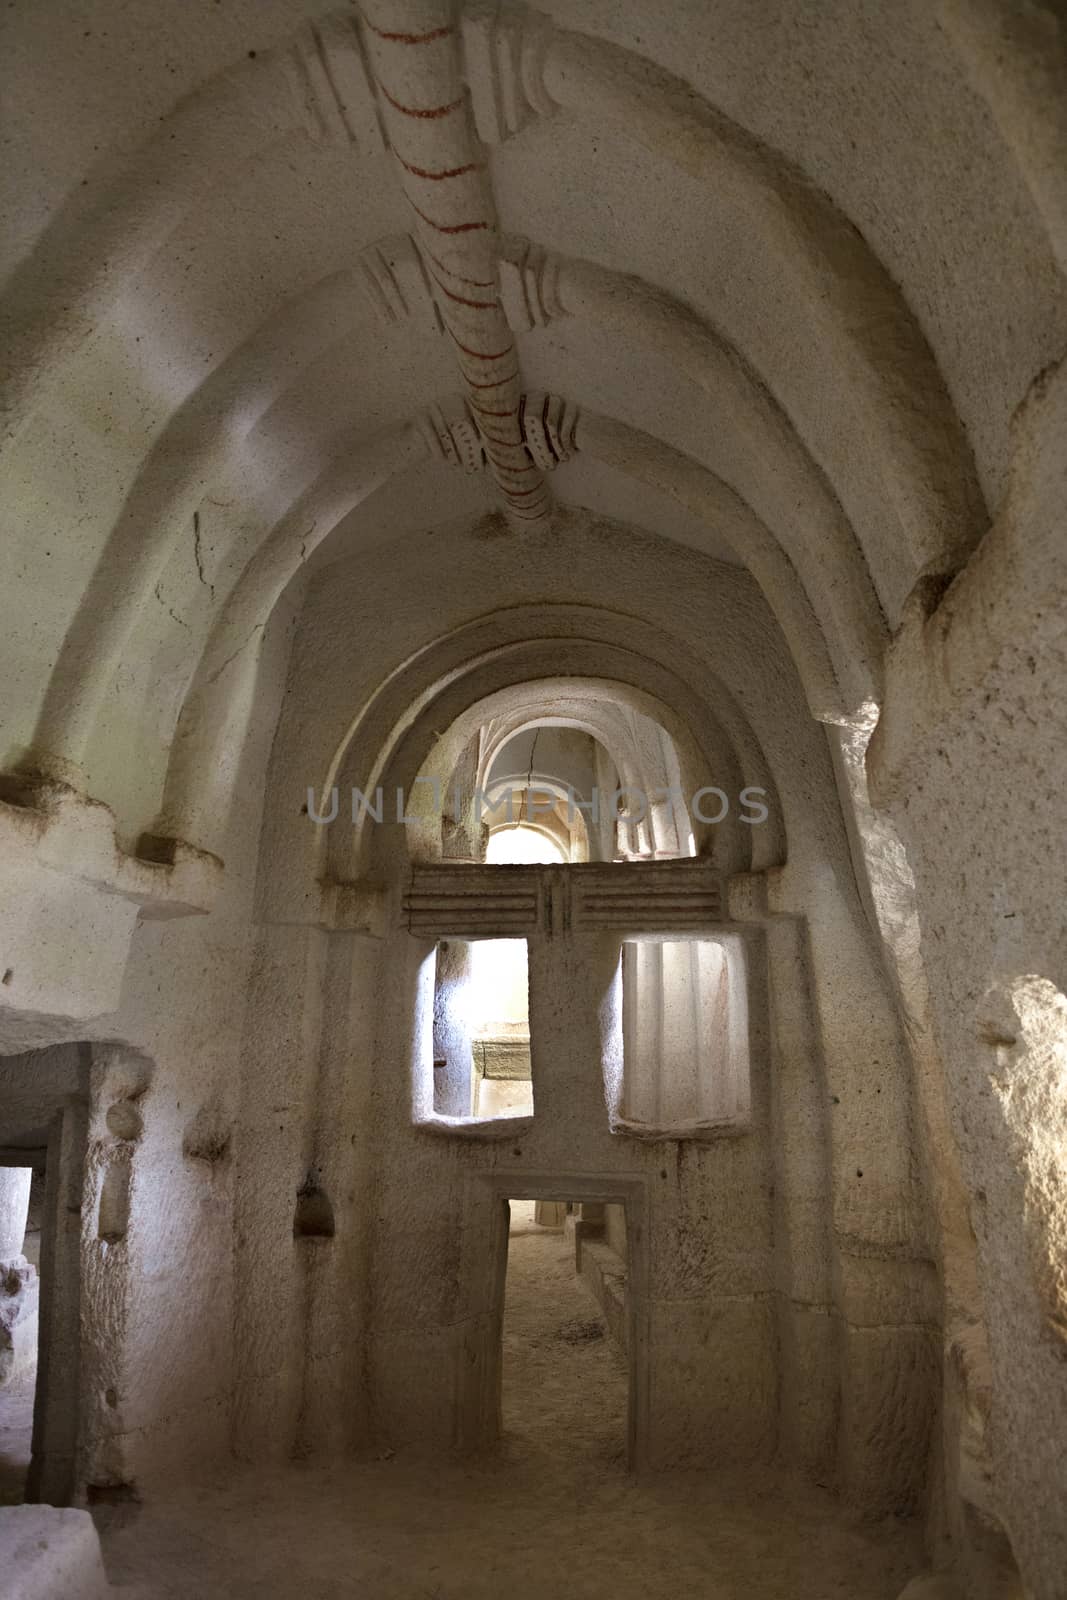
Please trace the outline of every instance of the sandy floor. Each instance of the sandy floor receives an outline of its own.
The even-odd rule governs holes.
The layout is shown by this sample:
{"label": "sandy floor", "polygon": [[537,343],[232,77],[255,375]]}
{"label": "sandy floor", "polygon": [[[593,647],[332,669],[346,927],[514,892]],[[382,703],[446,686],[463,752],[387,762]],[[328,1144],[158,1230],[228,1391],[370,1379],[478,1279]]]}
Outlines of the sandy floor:
{"label": "sandy floor", "polygon": [[0,1505],[20,1504],[23,1500],[26,1475],[30,1461],[34,1391],[36,1374],[34,1370],[20,1374],[13,1382],[0,1388]]}
{"label": "sandy floor", "polygon": [[548,1233],[528,1222],[517,1206],[513,1206],[505,1314],[502,1407],[506,1458],[527,1471],[541,1469],[549,1477],[565,1471],[573,1484],[583,1484],[589,1473],[625,1473],[628,1379],[626,1360],[608,1333],[595,1301],[574,1273],[574,1244],[560,1233]]}
{"label": "sandy floor", "polygon": [[505,1441],[498,1457],[477,1463],[430,1463],[398,1457],[330,1468],[300,1465],[271,1476],[245,1473],[175,1493],[166,1504],[98,1509],[106,1562],[127,1600],[496,1600],[877,1600],[893,1600],[918,1566],[914,1529],[852,1520],[820,1491],[788,1489],[769,1472],[756,1481],[670,1473],[637,1483],[626,1474],[623,1458],[626,1396],[625,1370],[586,1291],[574,1278],[572,1249],[560,1236],[523,1230],[512,1240],[505,1350]]}

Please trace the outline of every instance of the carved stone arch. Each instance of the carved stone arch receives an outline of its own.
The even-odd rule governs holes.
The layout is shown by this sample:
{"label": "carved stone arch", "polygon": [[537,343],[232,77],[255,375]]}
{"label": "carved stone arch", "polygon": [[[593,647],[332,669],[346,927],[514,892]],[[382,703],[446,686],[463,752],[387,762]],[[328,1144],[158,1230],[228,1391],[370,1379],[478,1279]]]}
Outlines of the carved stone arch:
{"label": "carved stone arch", "polygon": [[[597,741],[614,763],[621,785],[638,790],[650,800],[648,821],[653,854],[687,853],[681,842],[691,835],[703,845],[705,824],[688,813],[688,800],[706,776],[681,763],[678,751],[662,723],[623,700],[617,703],[598,693],[596,684],[531,684],[528,696],[512,696],[508,713],[497,713],[488,727],[478,786],[485,788],[494,763],[509,741],[531,728],[560,726],[578,729]],[[639,733],[659,746],[651,754],[640,746]],[[546,692],[550,696],[553,712],[545,714]]]}
{"label": "carved stone arch", "polygon": [[[763,828],[738,828],[722,851],[725,870],[767,866],[785,859],[784,823],[771,771],[750,727],[726,689],[701,665],[671,657],[671,644],[651,630],[640,628],[642,651],[632,638],[617,644],[624,620],[607,614],[599,619],[606,638],[589,637],[589,608],[520,608],[522,619],[510,612],[512,639],[502,647],[470,654],[450,672],[443,672],[419,694],[409,677],[406,690],[396,684],[391,697],[397,710],[389,736],[381,743],[381,705],[366,709],[334,756],[326,789],[334,784],[346,799],[354,787],[373,795],[380,785],[391,816],[395,790],[410,791],[418,775],[431,776],[428,759],[447,727],[456,745],[440,757],[439,779],[445,780],[460,744],[482,715],[482,707],[488,696],[551,675],[565,658],[570,675],[624,683],[637,702],[646,704],[705,771],[720,773],[723,787],[738,793],[747,783],[766,789],[772,817]],[[357,825],[318,830],[319,875],[346,881],[392,853],[386,841],[392,837],[402,860],[408,855],[407,829],[397,824],[370,827],[365,812]],[[560,627],[568,610],[585,626],[578,637],[544,633],[546,620]]]}

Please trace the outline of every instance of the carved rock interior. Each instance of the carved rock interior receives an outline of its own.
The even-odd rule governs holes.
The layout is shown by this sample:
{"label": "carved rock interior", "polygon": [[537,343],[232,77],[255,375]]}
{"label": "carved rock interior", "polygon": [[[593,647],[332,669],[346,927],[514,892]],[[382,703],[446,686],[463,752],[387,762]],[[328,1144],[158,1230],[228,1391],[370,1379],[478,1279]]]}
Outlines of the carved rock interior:
{"label": "carved rock interior", "polygon": [[[775,1483],[734,1591],[806,1599],[834,1572],[856,1597],[1063,1600],[1067,1551],[1067,940],[1062,862],[1067,812],[1067,16],[1056,0],[538,0],[359,0],[44,0],[3,13],[8,68],[0,631],[0,1433],[23,1393],[26,1466],[0,1518],[27,1596],[98,1594],[137,1578],[154,1529],[197,1485],[376,1471],[384,1505],[421,1471],[522,1473],[506,1409],[508,1257],[553,1233],[625,1378],[625,1425],[611,1483],[686,1483],[655,1515],[718,1525]],[[425,1593],[555,1595],[547,1523],[487,1578],[474,1537]],[[297,1566],[276,1593],[346,1594],[368,1530],[323,1488],[321,1544],[347,1576]],[[865,1575],[843,1553],[771,1581],[779,1537],[889,1541]],[[579,1541],[583,1593],[629,1597],[642,1575]],[[419,1536],[385,1555],[360,1594],[414,1595]],[[251,1594],[206,1564],[184,1592]]]}

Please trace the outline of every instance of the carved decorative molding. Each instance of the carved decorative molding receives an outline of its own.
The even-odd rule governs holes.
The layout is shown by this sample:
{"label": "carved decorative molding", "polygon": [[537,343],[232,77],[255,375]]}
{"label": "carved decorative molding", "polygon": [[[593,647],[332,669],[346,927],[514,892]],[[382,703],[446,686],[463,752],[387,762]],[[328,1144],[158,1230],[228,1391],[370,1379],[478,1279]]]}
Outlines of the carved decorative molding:
{"label": "carved decorative molding", "polygon": [[[487,467],[499,490],[506,516],[514,527],[529,530],[547,525],[551,515],[551,494],[521,436],[520,405],[523,386],[515,339],[499,301],[497,265],[499,245],[495,200],[459,52],[453,47],[453,24],[430,28],[412,24],[414,13],[399,0],[380,0],[361,11],[360,38],[401,188],[414,218],[412,227],[441,320],[445,326],[484,447]],[[478,11],[472,20],[475,57],[484,60],[479,80],[498,87],[495,93],[476,92],[497,106],[505,121],[515,121],[519,77],[525,73],[525,31],[514,32],[509,19]]]}
{"label": "carved decorative molding", "polygon": [[[428,262],[412,235],[403,234],[386,237],[365,248],[356,259],[373,309],[385,325],[411,319],[440,334],[446,326],[440,304],[442,289],[434,281]],[[528,331],[569,314],[559,295],[560,257],[523,238],[513,236],[502,241],[499,263],[499,300],[510,327],[515,331]]]}
{"label": "carved decorative molding", "polygon": [[664,862],[599,863],[558,866],[516,866],[466,865],[413,867],[402,905],[403,922],[411,933],[429,939],[452,937],[496,938],[526,937],[539,931],[548,937],[576,930],[617,930],[620,934],[663,933],[704,928],[723,922],[722,878],[708,863],[694,859]]}
{"label": "carved decorative molding", "polygon": [[402,234],[381,240],[363,250],[358,258],[362,281],[377,315],[383,323],[392,324],[411,318],[436,333],[441,333],[444,326],[422,256],[410,235]]}
{"label": "carved decorative molding", "polygon": [[449,464],[461,467],[465,473],[470,474],[483,470],[487,464],[483,440],[465,400],[459,396],[450,396],[428,407],[419,417],[419,425],[431,452]]}
{"label": "carved decorative molding", "polygon": [[500,298],[508,322],[514,331],[528,331],[568,314],[559,297],[559,258],[531,241],[515,236],[502,240],[499,261]]}
{"label": "carved decorative molding", "polygon": [[364,68],[354,19],[335,14],[313,24],[308,35],[297,41],[300,63],[307,80],[313,105],[328,139],[366,146],[371,141],[384,143],[384,133],[374,112],[374,96]]}
{"label": "carved decorative molding", "polygon": [[534,462],[544,471],[551,471],[562,462],[569,460],[577,452],[576,433],[579,414],[576,406],[558,396],[532,391],[523,396],[520,411],[523,438]]}
{"label": "carved decorative molding", "polygon": [[[482,425],[482,420],[465,397],[452,395],[432,404],[418,417],[418,426],[432,454],[470,474],[486,468],[492,436]],[[520,397],[519,413],[522,443],[533,463],[543,472],[550,472],[577,452],[576,432],[580,414],[576,406],[559,396],[533,391]]]}
{"label": "carved decorative molding", "polygon": [[704,861],[683,859],[678,861],[621,863],[575,867],[566,879],[571,891],[571,919],[575,928],[616,928],[631,932],[664,932],[716,923],[723,919],[723,897],[721,876]]}
{"label": "carved decorative molding", "polygon": [[543,61],[552,26],[547,20],[521,7],[499,5],[496,0],[476,0],[466,8],[462,24],[467,79],[478,134],[486,144],[497,144],[520,131],[532,118],[553,113],[556,108],[545,87]]}
{"label": "carved decorative molding", "polygon": [[536,930],[541,920],[544,887],[543,868],[516,866],[455,865],[414,868],[403,901],[403,918],[410,932],[429,938],[453,936],[488,937],[522,937]]}

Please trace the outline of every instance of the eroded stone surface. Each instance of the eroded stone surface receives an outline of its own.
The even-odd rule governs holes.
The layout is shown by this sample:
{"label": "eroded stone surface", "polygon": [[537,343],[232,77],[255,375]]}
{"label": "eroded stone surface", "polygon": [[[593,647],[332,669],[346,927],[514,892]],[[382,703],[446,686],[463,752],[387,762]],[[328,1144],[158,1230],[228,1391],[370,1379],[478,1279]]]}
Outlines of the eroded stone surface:
{"label": "eroded stone surface", "polygon": [[[650,1473],[736,1474],[768,1545],[743,1581],[769,1595],[813,1494],[833,1493],[836,1517],[902,1515],[923,1522],[926,1558],[880,1582],[888,1598],[921,1566],[975,1600],[1060,1600],[1067,1560],[1065,931],[1063,886],[1067,508],[1067,37],[1054,0],[948,0],[890,7],[780,0],[544,0],[544,4],[297,0],[78,0],[2,13],[9,78],[5,213],[0,682],[0,1373],[31,1349],[33,1279],[8,1171],[42,1166],[39,1428],[28,1493],[122,1512],[114,1549],[133,1568],[134,1541],[218,1527],[190,1484],[241,1459],[257,1464],[281,1506],[289,1463],[410,1450],[438,1461],[493,1448],[498,1424],[504,1201],[574,1200],[598,1220],[591,1275],[627,1337],[631,1461]],[[472,1016],[470,940],[528,940],[528,1015],[504,1041]],[[508,796],[560,862],[489,868],[480,790]],[[254,1582],[255,1492],[233,1489],[234,1546],[161,1583]],[[422,1468],[372,1480],[347,1463],[383,1515],[410,1514]],[[792,1509],[752,1487],[779,1467],[805,1485]],[[594,815],[592,797],[646,791],[645,814]],[[685,1514],[676,1535],[695,1584],[710,1560]],[[531,1478],[505,1465],[499,1494],[509,1517]],[[497,1090],[478,1115],[471,1041]],[[383,1550],[390,1585],[404,1595],[403,1551]],[[662,1494],[639,1511],[668,1540]],[[819,1521],[846,1566],[851,1532]],[[314,1523],[327,1547],[339,1500]]]}

